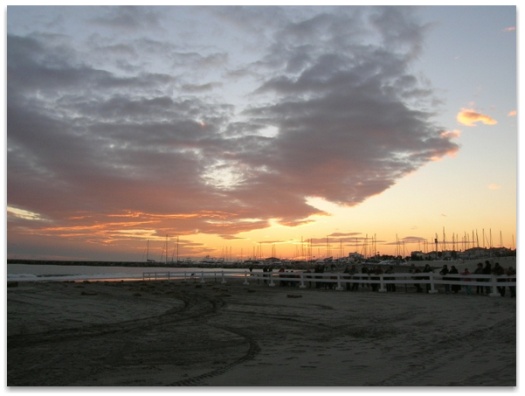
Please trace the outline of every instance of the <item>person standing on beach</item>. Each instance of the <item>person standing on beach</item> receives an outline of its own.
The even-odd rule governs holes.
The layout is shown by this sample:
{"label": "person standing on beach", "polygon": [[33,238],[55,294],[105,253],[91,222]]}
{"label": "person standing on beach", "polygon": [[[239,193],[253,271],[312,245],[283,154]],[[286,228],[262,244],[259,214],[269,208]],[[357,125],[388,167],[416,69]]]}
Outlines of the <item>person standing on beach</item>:
{"label": "person standing on beach", "polygon": [[[500,276],[505,275],[505,270],[501,267],[499,263],[496,263],[492,271],[492,274],[497,277],[502,277]],[[500,295],[503,297],[505,296],[505,287],[499,286],[498,285],[497,289]],[[496,282],[500,283],[505,281],[505,279],[501,278],[496,280],[498,281]]]}
{"label": "person standing on beach", "polygon": [[[516,282],[516,272],[513,267],[509,267],[506,272],[506,273],[508,277],[507,281],[510,282]],[[513,298],[517,297],[516,296],[516,286],[509,286],[510,297]]]}
{"label": "person standing on beach", "polygon": [[[388,283],[386,286],[387,291],[391,291],[395,292],[396,291],[396,287],[395,284],[391,283]],[[387,274],[392,274],[394,273],[394,269],[393,266],[391,266],[384,272]],[[383,279],[388,280],[393,280],[396,278],[392,277],[386,277]]]}
{"label": "person standing on beach", "polygon": [[[474,273],[474,274],[478,275],[482,275],[483,273],[483,265],[482,263],[478,263],[477,267]],[[483,286],[481,286],[478,284],[476,288],[476,294],[483,294]],[[482,280],[483,279],[476,278],[476,282],[481,282]]]}
{"label": "person standing on beach", "polygon": [[[460,291],[461,287],[461,286],[457,284],[453,284],[451,288],[452,292],[456,294]],[[456,267],[455,266],[451,266],[451,268],[449,272],[449,274],[457,274],[459,273]],[[454,280],[459,280],[458,278],[454,278]]]}
{"label": "person standing on beach", "polygon": [[[462,279],[463,281],[470,282],[469,276],[470,274],[470,270],[469,272],[468,268],[464,268],[466,269],[460,274],[468,277]],[[471,287],[470,285],[466,285],[465,288],[467,296],[471,294]]]}
{"label": "person standing on beach", "polygon": [[[358,274],[357,276],[358,271],[355,265],[352,265],[350,272],[352,275],[352,279],[358,280],[359,278]],[[353,282],[351,287],[351,291],[358,291],[359,283],[355,282]]]}
{"label": "person standing on beach", "polygon": [[[429,264],[426,264],[423,270],[424,273],[433,273],[433,269],[431,268]],[[427,283],[426,286],[427,294],[430,291],[431,287],[430,283]],[[430,277],[426,277],[421,279],[430,280]]]}
{"label": "person standing on beach", "polygon": [[376,266],[373,271],[374,276],[371,279],[375,281],[377,281],[373,283],[372,284],[372,290],[374,291],[378,291],[380,286],[378,282],[377,284],[376,282],[380,280],[380,275],[384,273],[384,272],[381,267],[377,266]]}
{"label": "person standing on beach", "polygon": [[[421,271],[418,267],[417,269],[413,263],[412,265],[409,272],[412,273],[420,273]],[[415,283],[416,291],[417,293],[421,293],[422,291],[421,285],[419,283]],[[413,278],[419,281],[422,278],[417,277]]]}
{"label": "person standing on beach", "polygon": [[[324,266],[320,264],[317,264],[314,269],[314,273],[324,273]],[[321,288],[321,282],[317,281],[315,283],[315,287],[317,288]],[[322,279],[322,276],[315,276],[316,279]]]}
{"label": "person standing on beach", "polygon": [[[491,275],[492,273],[491,263],[487,260],[483,269],[483,274],[486,275]],[[485,294],[490,294],[490,286],[486,286],[485,289]],[[483,281],[488,282],[491,280],[487,278]]]}
{"label": "person standing on beach", "polygon": [[[369,279],[369,271],[368,269],[364,264],[360,272],[364,275],[360,278],[363,279]],[[370,284],[368,283],[363,283],[362,286],[368,288],[370,288]]]}
{"label": "person standing on beach", "polygon": [[[354,279],[355,275],[357,272],[356,266],[354,265],[353,264],[351,268],[347,267],[346,268],[344,272],[345,273],[349,275],[350,276],[346,276],[345,279]],[[347,282],[346,285],[346,290],[350,290],[353,291],[357,290],[358,283],[353,283]]]}
{"label": "person standing on beach", "polygon": [[[448,281],[449,280],[446,276],[449,272],[448,266],[445,263],[442,268],[440,272],[439,272],[442,277],[443,282],[444,281]],[[446,294],[450,293],[450,285],[447,283],[445,283],[445,292]]]}

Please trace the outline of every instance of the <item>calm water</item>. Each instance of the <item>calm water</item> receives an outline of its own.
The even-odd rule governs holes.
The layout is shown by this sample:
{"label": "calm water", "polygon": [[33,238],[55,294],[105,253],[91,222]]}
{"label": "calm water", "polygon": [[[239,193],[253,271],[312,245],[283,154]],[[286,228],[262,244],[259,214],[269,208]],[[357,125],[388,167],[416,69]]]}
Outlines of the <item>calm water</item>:
{"label": "calm water", "polygon": [[181,273],[182,278],[185,272],[187,277],[193,276],[198,278],[203,272],[205,277],[221,277],[220,272],[237,272],[241,275],[246,271],[242,269],[202,268],[182,268],[148,267],[98,266],[54,265],[12,264],[7,264],[7,281],[48,281],[52,280],[59,281],[102,280],[142,280],[144,272],[168,272],[166,271]]}

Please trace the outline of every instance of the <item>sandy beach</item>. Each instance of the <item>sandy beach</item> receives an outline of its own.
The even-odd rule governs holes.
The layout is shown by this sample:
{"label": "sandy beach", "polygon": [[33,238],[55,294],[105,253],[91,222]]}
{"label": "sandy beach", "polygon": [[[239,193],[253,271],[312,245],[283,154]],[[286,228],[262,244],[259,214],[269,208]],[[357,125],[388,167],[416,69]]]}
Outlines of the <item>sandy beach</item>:
{"label": "sandy beach", "polygon": [[516,298],[459,294],[423,294],[400,288],[396,292],[376,293],[362,287],[358,292],[286,287],[270,287],[261,282],[244,285],[241,280],[228,282],[160,281],[70,283],[66,282],[20,282],[17,287],[7,287],[7,386],[370,386],[516,386]]}

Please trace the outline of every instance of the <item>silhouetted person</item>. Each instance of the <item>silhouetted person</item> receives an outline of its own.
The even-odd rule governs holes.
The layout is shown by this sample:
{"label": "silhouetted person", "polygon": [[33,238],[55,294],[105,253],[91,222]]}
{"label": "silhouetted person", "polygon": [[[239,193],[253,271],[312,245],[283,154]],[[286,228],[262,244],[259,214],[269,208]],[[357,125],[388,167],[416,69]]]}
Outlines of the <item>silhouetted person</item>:
{"label": "silhouetted person", "polygon": [[[429,264],[426,264],[423,270],[424,273],[433,273],[433,269],[431,268]],[[429,282],[428,284],[427,282],[426,287],[427,292],[429,292],[431,288],[431,286]],[[422,279],[430,280],[430,277],[426,277]]]}
{"label": "silhouetted person", "polygon": [[[470,275],[470,270],[469,272],[468,268],[465,268],[461,275],[464,275],[468,277],[466,278],[461,279],[464,281],[468,281],[469,283],[470,279],[469,280],[468,275]],[[470,285],[466,285],[465,288],[467,296],[471,294],[471,287]]]}
{"label": "silhouetted person", "polygon": [[[474,274],[481,275],[483,274],[483,265],[482,263],[478,263],[476,270],[475,269]],[[483,286],[482,286],[478,284],[476,288],[476,294],[483,294]],[[478,278],[477,277],[476,282],[480,282],[484,280]]]}
{"label": "silhouetted person", "polygon": [[[362,279],[368,279],[369,277],[369,271],[367,267],[365,266],[363,266],[361,270],[361,273],[365,275],[362,276]],[[367,286],[365,287],[369,288],[370,286],[370,284],[368,283],[362,283],[363,287]]]}
{"label": "silhouetted person", "polygon": [[[387,283],[386,287],[387,291],[390,291],[395,292],[396,290],[396,285],[393,283]],[[392,274],[394,273],[394,269],[393,266],[391,266],[384,272],[388,274]],[[386,277],[383,279],[388,280],[393,280],[396,278],[392,277]]]}
{"label": "silhouetted person", "polygon": [[[497,277],[499,277],[505,274],[503,267],[501,267],[499,263],[496,263],[492,271],[493,275]],[[503,286],[497,286],[497,289],[499,293],[503,298],[505,294],[505,287]],[[502,278],[497,280],[498,284],[506,281],[506,279]]]}
{"label": "silhouetted person", "polygon": [[[357,269],[355,265],[352,265],[352,267],[350,270],[351,275],[353,280],[358,280],[359,278],[360,277],[356,274],[358,273]],[[360,283],[354,282],[351,287],[351,291],[357,291]]]}
{"label": "silhouetted person", "polygon": [[[316,265],[314,269],[314,273],[324,273],[324,266],[319,264],[317,265]],[[316,288],[321,288],[321,282],[317,281],[316,282]],[[316,279],[321,279],[324,277],[320,276],[315,276]]]}
{"label": "silhouetted person", "polygon": [[[457,284],[453,284],[451,287],[451,289],[453,293],[457,293],[460,291],[461,287],[461,286]],[[451,268],[449,272],[449,274],[457,274],[459,273],[456,267],[455,266],[451,266]],[[455,280],[459,281],[459,278],[452,278]]]}
{"label": "silhouetted person", "polygon": [[[516,272],[513,267],[509,267],[506,272],[506,273],[508,277],[508,282],[516,282]],[[516,286],[509,286],[510,297],[513,298],[517,297],[516,296]]]}
{"label": "silhouetted person", "polygon": [[[445,276],[449,273],[448,265],[447,267],[446,263],[442,268],[440,272],[438,272],[442,275],[442,279],[443,281],[447,281],[450,279]],[[445,293],[447,293],[447,295],[450,291],[450,286],[447,282],[444,286],[445,288]]]}
{"label": "silhouetted person", "polygon": [[[492,274],[492,270],[491,265],[489,261],[486,261],[483,270],[483,274],[486,275],[490,275]],[[485,292],[486,294],[490,294],[490,286],[486,286],[485,288]],[[490,279],[486,279],[483,281],[487,282],[490,282]]]}
{"label": "silhouetted person", "polygon": [[[383,272],[381,268],[377,266],[376,267],[373,271],[373,275],[375,276],[372,276],[371,280],[376,281],[380,280],[380,279],[379,275]],[[379,283],[374,282],[371,285],[373,291],[377,291],[379,288]]]}

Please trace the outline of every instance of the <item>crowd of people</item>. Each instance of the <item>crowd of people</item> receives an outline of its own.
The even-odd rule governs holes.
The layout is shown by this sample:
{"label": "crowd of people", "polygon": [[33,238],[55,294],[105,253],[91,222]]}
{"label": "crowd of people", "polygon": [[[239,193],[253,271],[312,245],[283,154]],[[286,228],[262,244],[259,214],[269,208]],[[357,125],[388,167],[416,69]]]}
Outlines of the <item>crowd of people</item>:
{"label": "crowd of people", "polygon": [[[516,283],[516,272],[514,267],[510,266],[505,270],[498,262],[493,265],[487,259],[484,266],[481,262],[477,264],[476,270],[472,273],[466,267],[460,274],[455,265],[451,265],[450,270],[445,263],[439,272],[442,281],[446,281],[443,285],[445,293],[459,293],[463,288],[467,295],[473,294],[473,286],[466,284],[460,284],[454,283],[459,281],[464,282],[476,282],[476,294],[481,295],[488,295],[493,293],[493,287],[481,285],[479,283],[490,282],[492,276],[497,277],[497,282],[502,284],[496,288],[501,297],[506,296],[506,289],[508,286],[510,297],[516,298],[516,286],[512,285],[506,286],[505,283]],[[433,272],[433,269],[427,264],[422,272]],[[411,272],[416,273],[420,271],[412,265]],[[416,285],[417,291],[422,292],[420,285]],[[430,287],[427,284],[427,290]],[[446,282],[451,281],[451,283]]]}
{"label": "crowd of people", "polygon": [[[456,266],[444,264],[439,271],[439,277],[435,277],[439,286],[444,293],[459,294],[462,290],[467,294],[489,295],[494,292],[492,285],[480,285],[480,283],[488,283],[494,275],[497,279],[498,285],[496,289],[501,296],[505,298],[507,287],[511,298],[516,298],[516,270],[510,265],[506,270],[498,263],[492,264],[487,260],[484,264],[480,262],[472,274],[467,267],[460,273]],[[396,272],[393,266],[370,266],[362,265],[359,270],[355,264],[347,266],[344,270],[342,278],[347,291],[357,291],[361,289],[367,289],[373,291],[379,291],[381,287],[381,274],[387,292],[396,292],[395,276],[387,276]],[[326,268],[321,263],[313,268],[305,271],[306,286],[327,289],[337,288],[336,276],[331,277],[314,275],[329,272],[333,272],[333,268]],[[296,286],[300,284],[300,273],[286,272],[282,267],[279,271],[278,278],[286,278],[279,281],[281,286]],[[421,276],[425,273],[434,273],[435,269],[428,264],[421,268],[412,264],[408,271],[414,280],[428,281],[430,277]],[[417,293],[430,292],[432,287],[430,282],[413,282]],[[263,272],[271,272],[272,268],[264,268]],[[408,286],[404,283],[406,292]]]}

